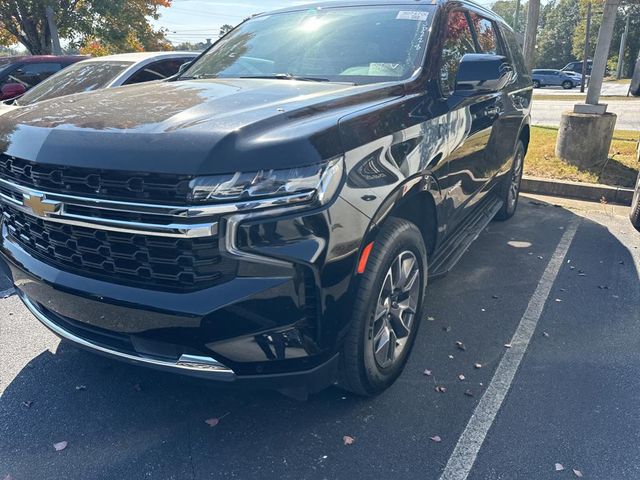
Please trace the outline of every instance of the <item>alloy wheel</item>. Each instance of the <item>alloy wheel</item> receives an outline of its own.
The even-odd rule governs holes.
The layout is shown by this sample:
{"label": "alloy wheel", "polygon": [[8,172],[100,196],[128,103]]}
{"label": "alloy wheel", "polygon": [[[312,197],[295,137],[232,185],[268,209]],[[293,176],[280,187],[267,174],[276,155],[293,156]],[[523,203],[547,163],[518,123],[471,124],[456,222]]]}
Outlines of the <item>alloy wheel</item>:
{"label": "alloy wheel", "polygon": [[420,266],[415,254],[410,251],[404,251],[395,258],[386,274],[382,287],[377,300],[373,323],[373,351],[376,362],[380,368],[388,368],[400,357],[405,348],[415,321],[420,295]]}
{"label": "alloy wheel", "polygon": [[517,202],[520,187],[523,170],[524,160],[524,152],[519,148],[514,159],[514,166],[509,187],[508,204],[509,210],[512,211],[514,209]]}

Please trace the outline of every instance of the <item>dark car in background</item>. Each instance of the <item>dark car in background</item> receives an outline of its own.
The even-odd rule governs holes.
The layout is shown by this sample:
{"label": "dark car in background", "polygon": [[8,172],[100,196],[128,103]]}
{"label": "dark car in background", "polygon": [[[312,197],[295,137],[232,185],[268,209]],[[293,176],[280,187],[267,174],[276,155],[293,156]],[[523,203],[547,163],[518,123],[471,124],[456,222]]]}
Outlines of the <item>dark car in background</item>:
{"label": "dark car in background", "polygon": [[[575,72],[581,74],[583,67],[583,61],[575,61],[569,63],[560,70],[564,71]],[[593,64],[592,60],[587,60],[587,65],[586,76],[591,76]]]}
{"label": "dark car in background", "polygon": [[220,40],[179,76],[170,81],[108,89],[41,102],[0,115],[0,195],[3,210],[0,249],[20,298],[35,316],[57,335],[90,350],[132,363],[234,384],[275,388],[298,396],[334,383],[359,394],[372,396],[390,386],[403,370],[425,311],[426,283],[448,272],[491,219],[508,220],[516,211],[524,159],[529,142],[532,87],[514,32],[491,11],[467,1],[369,1],[295,7],[249,19]]}
{"label": "dark car in background", "polygon": [[565,89],[571,89],[581,84],[581,75],[576,72],[547,69],[532,69],[532,75],[534,88],[538,88],[550,86],[560,86]]}
{"label": "dark car in background", "polygon": [[72,64],[90,58],[86,56],[22,56],[18,57],[0,57],[0,100],[8,100],[23,94],[31,88],[40,83],[52,75]]}
{"label": "dark car in background", "polygon": [[165,80],[177,74],[180,68],[185,64],[195,59],[200,54],[195,52],[145,52],[114,55],[88,59],[77,63],[50,77],[20,97],[10,101],[13,105],[20,106],[30,105],[37,102],[72,94],[92,91],[104,88],[113,88],[125,85],[130,85],[152,81]]}

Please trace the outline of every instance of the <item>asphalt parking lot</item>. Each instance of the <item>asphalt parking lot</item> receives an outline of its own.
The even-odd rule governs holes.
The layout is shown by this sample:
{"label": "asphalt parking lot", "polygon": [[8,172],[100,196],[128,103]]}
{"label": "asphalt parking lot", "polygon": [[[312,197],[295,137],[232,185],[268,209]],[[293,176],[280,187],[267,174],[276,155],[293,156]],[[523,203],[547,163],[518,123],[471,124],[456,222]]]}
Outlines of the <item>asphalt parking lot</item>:
{"label": "asphalt parking lot", "polygon": [[[406,370],[394,387],[375,399],[361,399],[333,387],[301,403],[272,392],[222,390],[207,383],[128,366],[86,353],[59,341],[27,313],[14,294],[0,300],[0,479],[205,479],[209,478],[328,479],[533,479],[578,478],[573,468],[589,479],[640,479],[640,417],[638,411],[640,360],[640,235],[629,225],[626,208],[525,196],[516,217],[508,223],[492,223],[447,277],[429,286],[428,311]],[[66,449],[56,452],[53,443],[68,441]],[[213,417],[220,420],[213,428],[204,422]],[[356,440],[345,446],[344,435]],[[11,287],[2,279],[1,291]],[[556,473],[556,462],[565,469]]]}

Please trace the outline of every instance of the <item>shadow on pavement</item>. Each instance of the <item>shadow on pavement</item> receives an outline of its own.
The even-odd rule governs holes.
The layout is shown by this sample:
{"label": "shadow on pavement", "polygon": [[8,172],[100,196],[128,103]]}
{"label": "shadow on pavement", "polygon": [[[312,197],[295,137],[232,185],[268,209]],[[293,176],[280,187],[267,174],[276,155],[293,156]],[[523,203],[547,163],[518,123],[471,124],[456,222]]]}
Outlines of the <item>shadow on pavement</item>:
{"label": "shadow on pavement", "polygon": [[[293,478],[437,478],[491,377],[562,234],[575,215],[570,211],[524,198],[516,219],[506,223],[492,223],[448,276],[430,286],[427,313],[433,319],[424,321],[405,373],[393,387],[375,399],[361,399],[332,387],[304,402],[296,402],[273,392],[224,389],[199,381],[114,362],[61,343],[55,352],[40,353],[12,380],[0,398],[0,479],[10,473],[13,480],[51,478],[82,479]],[[638,275],[628,250],[605,227],[585,219],[577,235],[588,224],[590,235],[604,237],[626,267],[626,276],[637,281]],[[64,451],[54,452],[53,442],[70,442]],[[354,445],[343,445],[344,434],[356,438]],[[210,428],[204,420],[216,417],[221,422]],[[463,341],[467,351],[455,349],[455,341]],[[439,445],[428,439],[435,434],[443,438]],[[445,394],[435,392],[436,384],[448,388]],[[434,372],[430,378],[422,373],[427,367]],[[580,311],[568,321],[580,322]],[[482,363],[483,369],[473,369],[473,363]],[[470,389],[475,397],[463,394]]]}

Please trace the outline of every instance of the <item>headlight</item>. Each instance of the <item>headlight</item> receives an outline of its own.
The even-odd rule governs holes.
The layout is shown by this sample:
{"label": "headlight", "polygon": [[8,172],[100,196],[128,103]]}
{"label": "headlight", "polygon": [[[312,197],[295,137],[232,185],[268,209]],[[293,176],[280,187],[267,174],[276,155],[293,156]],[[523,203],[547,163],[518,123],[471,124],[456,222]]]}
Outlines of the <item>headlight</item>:
{"label": "headlight", "polygon": [[343,159],[339,158],[328,162],[302,167],[279,170],[261,170],[257,172],[237,172],[233,174],[200,177],[190,181],[190,199],[193,203],[250,202],[273,198],[289,198],[292,203],[296,201],[309,201],[314,200],[322,204],[328,202],[337,190],[343,174]]}

